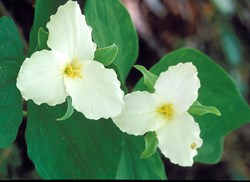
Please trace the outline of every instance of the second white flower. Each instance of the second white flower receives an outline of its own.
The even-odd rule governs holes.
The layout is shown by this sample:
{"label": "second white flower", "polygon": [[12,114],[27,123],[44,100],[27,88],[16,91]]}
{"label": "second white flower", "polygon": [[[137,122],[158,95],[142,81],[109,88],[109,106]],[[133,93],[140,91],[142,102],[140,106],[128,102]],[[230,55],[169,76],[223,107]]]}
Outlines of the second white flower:
{"label": "second white flower", "polygon": [[200,86],[200,82],[197,76],[198,73],[196,67],[191,63],[179,63],[178,65],[169,67],[169,69],[165,72],[161,73],[154,86],[155,91],[153,94],[146,91],[138,91],[128,94],[124,97],[125,107],[122,113],[117,117],[113,118],[114,122],[122,131],[135,135],[143,135],[147,132],[154,131],[159,141],[159,147],[162,153],[174,163],[183,166],[191,166],[193,163],[193,158],[197,153],[197,148],[201,147],[203,140],[199,137],[200,133],[200,129],[198,124],[194,120],[192,116],[187,112],[189,108],[198,98],[198,90]]}

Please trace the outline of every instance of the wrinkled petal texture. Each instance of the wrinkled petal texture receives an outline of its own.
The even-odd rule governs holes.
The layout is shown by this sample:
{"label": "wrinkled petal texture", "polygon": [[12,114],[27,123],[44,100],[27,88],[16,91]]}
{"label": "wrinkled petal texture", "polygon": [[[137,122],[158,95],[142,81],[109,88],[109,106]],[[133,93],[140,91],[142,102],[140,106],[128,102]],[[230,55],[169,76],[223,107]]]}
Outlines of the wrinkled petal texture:
{"label": "wrinkled petal texture", "polygon": [[85,16],[81,12],[81,10],[77,2],[73,1],[69,1],[64,5],[59,7],[55,15],[52,15],[49,22],[47,23],[47,27],[49,31],[49,35],[47,43],[49,47],[53,50],[57,50],[62,52],[68,55],[71,59],[88,60],[94,60],[94,53],[96,49],[96,44],[92,40],[91,31],[92,33],[92,27],[88,26],[85,20]]}
{"label": "wrinkled petal texture", "polygon": [[200,87],[200,83],[199,79],[197,75],[198,73],[196,67],[191,63],[180,63],[175,66],[171,66],[168,70],[160,74],[160,75],[156,82],[154,87],[155,89],[155,93],[162,97],[166,102],[169,102],[173,104],[180,114],[186,112],[193,103],[193,102],[197,100],[198,96],[198,90]]}
{"label": "wrinkled petal texture", "polygon": [[160,128],[165,122],[165,120],[161,117],[160,117],[158,111],[157,113],[157,108],[161,105],[161,101],[157,96],[157,95],[144,91],[143,92],[137,91],[138,92],[133,92],[129,94],[128,94],[124,97],[125,107],[122,113],[122,114],[115,118],[113,118],[114,123],[120,128],[120,130],[129,134],[138,135],[142,135],[149,131],[155,131],[155,130]]}
{"label": "wrinkled petal texture", "polygon": [[39,105],[43,103],[47,103],[49,105],[53,106],[57,104],[60,104],[64,102],[67,95],[65,86],[64,81],[64,70],[65,64],[68,64],[63,60],[67,60],[67,57],[59,52],[54,51],[43,50],[39,52],[35,52],[31,57],[26,59],[23,63],[19,72],[17,79],[17,87],[21,92],[22,95],[25,100],[32,100]]}
{"label": "wrinkled petal texture", "polygon": [[91,60],[87,60],[81,61],[78,62],[82,65],[82,78],[78,77],[73,79],[66,76],[64,78],[67,92],[72,98],[72,104],[74,108],[78,111],[83,113],[87,119],[94,119],[96,120],[102,118],[106,119],[110,117],[115,117],[120,114],[124,106],[123,98],[124,94],[120,87],[120,83],[115,72],[111,69],[107,69],[100,63],[96,61]]}
{"label": "wrinkled petal texture", "polygon": [[193,162],[193,158],[196,154],[197,156],[197,150],[195,149],[201,147],[203,141],[202,140],[199,136],[200,134],[200,130],[199,125],[195,122],[193,118],[188,112],[185,113],[177,117],[172,121],[167,122],[165,125],[158,130],[156,130],[156,134],[159,141],[159,146],[158,146],[163,154],[168,158],[169,158],[172,163],[178,164],[181,166],[192,166]]}

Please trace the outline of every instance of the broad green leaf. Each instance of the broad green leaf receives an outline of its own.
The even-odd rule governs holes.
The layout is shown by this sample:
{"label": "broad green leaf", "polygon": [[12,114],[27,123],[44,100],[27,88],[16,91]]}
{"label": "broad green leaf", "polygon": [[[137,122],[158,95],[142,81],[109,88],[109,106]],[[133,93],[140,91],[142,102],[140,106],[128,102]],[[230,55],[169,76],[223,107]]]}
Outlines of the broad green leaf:
{"label": "broad green leaf", "polygon": [[65,112],[66,104],[62,106],[50,107],[45,104],[38,106],[29,101],[28,106],[29,114],[26,131],[26,141],[28,150],[28,154],[30,158],[34,163],[37,171],[42,178],[49,179],[113,179],[116,177],[116,173],[120,159],[123,140],[122,139],[122,133],[116,128],[111,120],[100,120],[96,121],[92,120],[88,120],[80,113],[75,111],[73,115],[66,120],[59,122],[55,120]]}
{"label": "broad green leaf", "polygon": [[47,42],[49,34],[48,32],[44,31],[42,27],[38,30],[38,49],[40,50],[44,49],[48,49]]}
{"label": "broad green leaf", "polygon": [[125,83],[126,78],[128,74],[136,60],[138,53],[138,38],[134,27],[128,12],[122,4],[117,0],[87,0],[84,8],[84,12],[86,16],[86,20],[89,25],[93,28],[93,38],[96,43],[99,47],[105,47],[110,45],[114,43],[118,46],[119,50],[117,55],[113,63],[117,68],[120,74],[121,82]]}
{"label": "broad green leaf", "polygon": [[[169,66],[175,65],[181,62],[191,62],[198,68],[198,76],[201,82],[201,87],[199,90],[199,95],[198,100],[205,105],[215,106],[221,112],[221,116],[219,117],[215,115],[208,114],[203,116],[194,116],[196,121],[198,122],[201,129],[201,137],[203,140],[203,145],[198,151],[198,155],[194,160],[205,163],[214,163],[219,161],[222,155],[223,141],[225,135],[250,121],[250,108],[240,94],[234,83],[227,73],[210,58],[209,57],[194,49],[188,48],[184,48],[168,54],[161,59],[158,63],[153,66],[150,71],[158,76],[162,71],[166,71]],[[142,80],[137,84],[136,90],[146,90]]]}
{"label": "broad green leaf", "polygon": [[201,102],[195,101],[193,105],[189,108],[188,112],[191,114],[198,115],[203,116],[201,115],[207,114],[209,113],[214,114],[218,116],[222,116],[221,115],[220,111],[215,107],[213,106],[205,106],[200,103]]}
{"label": "broad green leaf", "polygon": [[0,147],[8,147],[16,138],[19,126],[22,121],[22,98],[19,91],[16,86],[16,79],[19,69],[24,57],[23,54],[23,46],[17,30],[15,25],[11,18],[5,17],[0,18]]}
{"label": "broad green leaf", "polygon": [[107,66],[111,64],[114,60],[117,55],[118,51],[118,46],[115,44],[111,44],[113,45],[102,48],[97,49],[94,56],[94,60],[101,62],[103,65]]}
{"label": "broad green leaf", "polygon": [[153,132],[149,132],[144,136],[145,144],[145,150],[142,152],[141,157],[142,158],[144,159],[149,157],[153,155],[155,153],[158,146],[159,142],[157,138],[155,133]]}
{"label": "broad green leaf", "polygon": [[143,75],[144,83],[147,88],[149,92],[153,92],[154,90],[154,86],[156,81],[158,77],[149,71],[143,66],[139,65],[134,65],[135,68],[140,71]]}
{"label": "broad green leaf", "polygon": [[72,105],[72,99],[69,95],[66,99],[67,101],[67,110],[65,114],[65,115],[60,118],[55,119],[58,121],[62,121],[67,119],[72,116],[74,111],[74,107]]}
{"label": "broad green leaf", "polygon": [[124,150],[121,159],[118,169],[116,177],[118,179],[146,179],[144,180],[155,179],[157,180],[162,179],[166,179],[166,176],[164,170],[164,166],[162,163],[159,153],[157,152],[152,156],[146,159],[141,159],[140,156],[145,146],[144,147],[144,142],[143,137],[139,136],[135,136],[129,135],[124,134],[125,136]]}

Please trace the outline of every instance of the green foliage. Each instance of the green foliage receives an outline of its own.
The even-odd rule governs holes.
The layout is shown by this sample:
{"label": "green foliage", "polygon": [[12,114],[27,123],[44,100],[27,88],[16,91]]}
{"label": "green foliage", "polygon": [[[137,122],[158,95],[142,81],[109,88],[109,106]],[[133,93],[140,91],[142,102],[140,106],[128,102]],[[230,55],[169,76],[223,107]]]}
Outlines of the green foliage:
{"label": "green foliage", "polygon": [[93,28],[93,36],[94,40],[99,47],[105,47],[110,45],[114,43],[118,46],[119,50],[117,55],[113,63],[118,69],[120,78],[122,83],[125,83],[126,78],[128,74],[136,60],[138,53],[138,38],[132,22],[130,17],[127,11],[123,5],[117,0],[106,0],[102,1],[98,0],[87,0],[85,5],[84,12],[86,16],[86,20],[88,24]]}
{"label": "green foliage", "polygon": [[144,159],[149,157],[153,155],[155,153],[158,146],[159,142],[157,138],[155,133],[153,132],[149,132],[144,136],[145,144],[145,150],[142,152],[141,157],[142,158]]}
{"label": "green foliage", "polygon": [[116,177],[118,179],[150,179],[155,179],[157,180],[162,179],[166,179],[166,176],[164,171],[164,167],[161,160],[159,153],[157,152],[152,156],[146,159],[141,159],[140,157],[141,153],[144,149],[144,141],[142,136],[136,136],[128,135],[124,134],[125,138],[124,149],[118,169]]}
{"label": "green foliage", "polygon": [[195,101],[191,107],[189,108],[188,112],[191,114],[202,116],[202,115],[207,114],[209,113],[214,114],[218,116],[222,116],[221,115],[220,111],[215,107],[213,106],[205,106],[200,103],[201,102]]}
{"label": "green foliage", "polygon": [[37,171],[42,178],[49,179],[111,179],[115,178],[119,160],[120,160],[122,147],[122,133],[116,128],[111,120],[104,120],[104,119],[97,121],[88,120],[80,113],[75,111],[71,117],[63,121],[59,122],[55,120],[65,112],[66,105],[55,107],[50,107],[45,104],[41,106],[37,106],[30,101],[28,104],[29,114],[26,132],[26,140],[29,158],[34,162]]}
{"label": "green foliage", "polygon": [[110,65],[114,61],[116,56],[117,56],[118,50],[118,46],[115,44],[111,44],[113,45],[102,48],[97,49],[94,56],[94,60],[101,62],[102,64],[106,66]]}
{"label": "green foliage", "polygon": [[[38,172],[44,179],[77,179],[81,178],[98,179],[166,179],[164,168],[159,154],[156,150],[158,141],[154,133],[150,132],[143,137],[130,136],[121,132],[114,124],[111,119],[95,121],[86,119],[81,113],[75,111],[71,104],[71,97],[67,98],[68,107],[65,115],[58,119],[66,111],[66,103],[53,107],[43,104],[39,106],[30,101],[28,103],[28,119],[26,131],[26,140],[29,158],[33,161]],[[215,163],[221,158],[224,136],[231,131],[248,122],[250,118],[250,108],[240,95],[235,85],[228,75],[207,56],[193,49],[184,48],[171,53],[164,57],[151,69],[152,73],[139,65],[133,66],[144,75],[144,85],[141,80],[135,89],[142,90],[154,91],[154,85],[158,75],[163,71],[167,70],[169,66],[182,62],[192,62],[197,67],[201,84],[198,101],[193,104],[189,110],[194,116],[201,129],[201,137],[204,142],[202,146],[198,151],[198,155],[194,160],[205,163]],[[109,68],[113,68],[117,73],[122,85],[122,89],[126,92],[125,82],[128,74],[136,60],[138,53],[138,38],[130,17],[123,5],[117,0],[107,0],[103,1],[87,0],[84,7],[84,12],[86,16],[86,20],[93,30],[93,38],[99,48],[95,53],[95,59]],[[11,18],[3,17],[0,20],[0,125],[0,147],[7,147],[15,140],[19,126],[22,120],[22,101],[20,93],[16,87],[16,78],[24,57],[22,44],[15,26]],[[63,4],[68,0],[37,0],[34,23],[30,36],[29,56],[36,50],[48,49],[47,43],[48,35],[46,25],[51,15],[56,13],[58,6]],[[232,44],[228,44],[223,52],[228,52],[228,58],[235,66],[240,61],[239,55],[234,53],[240,51]],[[0,175],[6,175],[6,165],[19,165],[19,160],[16,164],[11,160],[4,160],[4,164],[0,170]],[[235,42],[224,35],[223,42]],[[7,149],[0,151],[2,160]],[[206,104],[212,106],[205,106],[200,103]],[[84,1],[80,1],[82,6]]]}
{"label": "green foliage", "polygon": [[0,18],[0,147],[8,147],[16,138],[19,126],[22,121],[22,99],[19,91],[16,87],[16,79],[19,69],[24,57],[23,54],[23,48],[18,32],[14,23],[11,18],[5,17]]}
{"label": "green foliage", "polygon": [[[201,87],[199,90],[199,96],[198,100],[202,103],[217,107],[220,111],[222,115],[219,117],[214,115],[208,114],[201,117],[199,116],[194,116],[196,121],[198,122],[201,129],[201,137],[203,140],[203,145],[198,151],[198,155],[194,160],[205,163],[213,163],[218,162],[222,155],[223,139],[226,134],[246,123],[250,120],[250,111],[249,107],[240,94],[234,83],[227,73],[210,59],[209,57],[196,50],[188,48],[184,48],[168,54],[161,59],[158,63],[153,66],[150,71],[158,76],[162,71],[166,71],[169,66],[182,62],[191,62],[198,68],[198,76],[201,82]],[[146,90],[142,80],[137,85],[136,90]]]}

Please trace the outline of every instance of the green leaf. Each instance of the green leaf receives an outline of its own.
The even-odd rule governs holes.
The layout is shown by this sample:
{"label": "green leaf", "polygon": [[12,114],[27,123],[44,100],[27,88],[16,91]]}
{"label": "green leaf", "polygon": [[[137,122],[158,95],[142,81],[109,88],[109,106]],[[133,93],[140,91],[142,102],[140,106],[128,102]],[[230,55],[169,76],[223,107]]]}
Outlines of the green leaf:
{"label": "green leaf", "polygon": [[22,121],[22,98],[19,91],[16,86],[16,79],[19,69],[24,57],[23,54],[23,46],[16,27],[14,23],[11,18],[5,17],[0,18],[0,147],[8,147],[16,138],[19,126]]}
{"label": "green leaf", "polygon": [[149,132],[144,136],[145,144],[145,150],[142,152],[141,157],[142,158],[144,159],[149,157],[153,155],[155,153],[158,146],[159,142],[157,138],[155,133],[153,132]]}
{"label": "green leaf", "polygon": [[48,32],[44,31],[42,27],[40,29],[39,27],[38,34],[38,49],[40,50],[44,49],[48,49],[47,42],[49,34]]}
{"label": "green leaf", "polygon": [[60,106],[50,107],[45,104],[38,106],[29,101],[28,106],[29,114],[26,131],[26,140],[29,158],[34,162],[36,169],[40,176],[46,179],[113,179],[116,177],[116,173],[121,155],[123,139],[122,134],[114,125],[112,121],[103,119],[98,121],[88,120],[80,113],[75,111],[71,117],[61,122],[57,122],[56,119],[65,112],[66,103]]}
{"label": "green leaf", "polygon": [[124,149],[121,159],[116,176],[116,179],[146,179],[144,180],[154,179],[159,180],[166,179],[165,171],[164,166],[162,163],[161,158],[158,152],[157,152],[152,156],[146,159],[141,159],[140,156],[142,150],[143,152],[144,146],[144,141],[142,136],[136,136],[128,135],[124,134],[125,138]]}
{"label": "green leaf", "polygon": [[105,47],[110,45],[114,43],[119,47],[119,51],[113,63],[117,68],[119,72],[122,83],[125,83],[126,78],[133,65],[135,62],[138,55],[138,38],[134,27],[129,14],[123,5],[117,0],[106,0],[102,1],[98,0],[87,0],[84,8],[84,12],[86,16],[86,20],[88,24],[93,28],[93,38],[96,43],[99,47]]}
{"label": "green leaf", "polygon": [[72,105],[72,99],[69,95],[67,98],[67,110],[65,114],[65,115],[60,118],[55,119],[58,121],[62,121],[67,119],[72,116],[74,111],[74,107]]}
{"label": "green leaf", "polygon": [[97,49],[94,56],[94,60],[101,62],[104,66],[108,66],[109,65],[114,61],[116,56],[117,56],[118,50],[118,46],[115,44],[111,44],[113,45],[102,48]]}
{"label": "green leaf", "polygon": [[195,101],[193,105],[189,108],[188,112],[191,114],[198,115],[203,116],[201,115],[207,114],[209,113],[214,114],[218,116],[222,116],[221,115],[220,111],[215,107],[213,106],[205,106],[200,103],[201,102]]}
{"label": "green leaf", "polygon": [[144,82],[144,83],[147,88],[149,92],[153,92],[154,90],[154,86],[156,81],[158,77],[149,71],[143,66],[139,65],[135,65],[133,66],[143,74]]}
{"label": "green leaf", "polygon": [[[198,76],[201,82],[201,87],[199,90],[199,95],[198,99],[201,103],[214,106],[218,108],[222,114],[220,117],[214,115],[194,116],[196,121],[198,122],[201,129],[201,137],[203,140],[203,145],[198,151],[198,155],[194,160],[205,163],[214,163],[219,161],[222,155],[223,141],[225,135],[250,121],[250,108],[240,94],[234,83],[227,73],[210,58],[209,57],[194,49],[184,48],[168,54],[161,59],[158,63],[153,66],[150,70],[154,74],[158,75],[162,72],[167,70],[169,66],[175,65],[181,62],[191,62],[198,68]],[[136,88],[141,90],[146,89],[141,79]]]}

